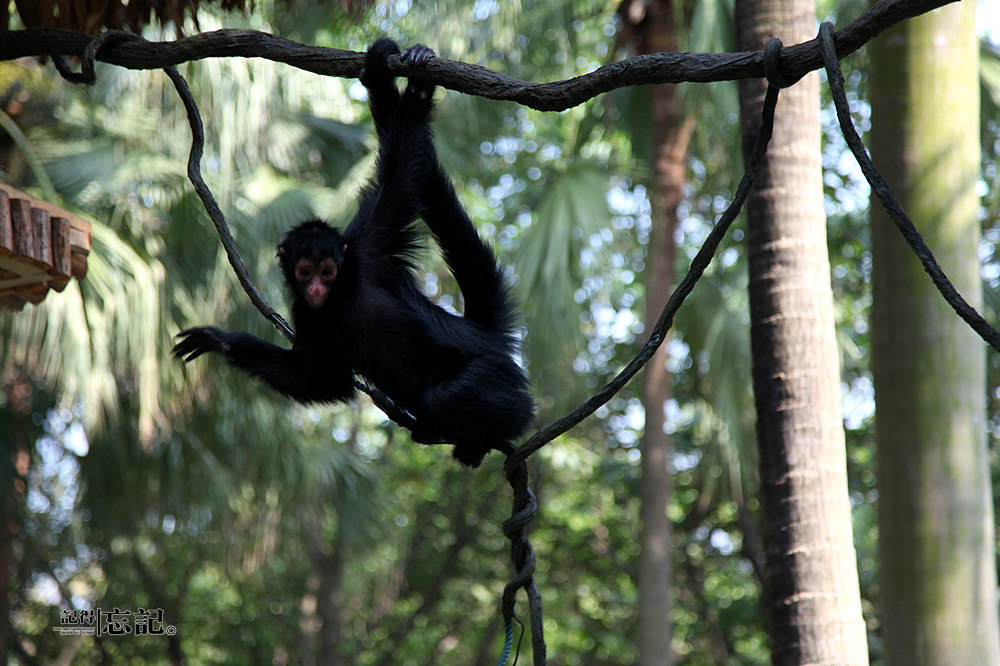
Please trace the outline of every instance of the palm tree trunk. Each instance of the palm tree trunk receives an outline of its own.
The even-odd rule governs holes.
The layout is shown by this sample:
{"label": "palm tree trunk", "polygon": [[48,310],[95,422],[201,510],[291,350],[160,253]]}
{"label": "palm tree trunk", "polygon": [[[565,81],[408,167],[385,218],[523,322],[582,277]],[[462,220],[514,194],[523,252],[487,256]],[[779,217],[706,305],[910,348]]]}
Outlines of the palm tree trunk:
{"label": "palm tree trunk", "polygon": [[[670,618],[670,590],[672,582],[672,527],[665,510],[672,490],[669,461],[672,445],[671,438],[664,430],[664,406],[671,394],[671,378],[666,366],[668,348],[664,343],[649,361],[643,374],[642,395],[645,417],[639,489],[642,528],[638,576],[640,595],[639,622],[639,653],[642,666],[661,666],[672,663],[671,641],[673,628]],[[693,125],[686,121],[677,104],[674,85],[664,84],[653,87],[651,96],[654,144],[653,167],[656,186],[652,198],[652,226],[646,261],[646,328],[652,328],[674,285],[676,246],[674,236],[686,173],[687,148]],[[678,42],[675,9],[671,0],[658,0],[650,3],[630,3],[623,14],[639,39],[638,53],[648,53],[676,51]]]}
{"label": "palm tree trunk", "polygon": [[[839,371],[827,254],[821,168],[818,76],[815,72],[781,93],[769,151],[747,203],[751,341],[760,464],[762,511],[766,555],[764,596],[774,664],[868,664],[868,657],[850,520],[844,437],[841,421]],[[814,0],[737,0],[736,5],[737,47],[742,50],[761,50],[768,39],[775,35],[792,44],[813,38],[816,25]],[[748,155],[758,124],[765,85],[761,80],[739,82],[744,155]]]}
{"label": "palm tree trunk", "polygon": [[[886,664],[996,665],[1000,663],[994,542],[994,522],[985,434],[985,364],[983,344],[943,301],[879,204],[872,200],[873,295],[872,348],[876,406],[878,505],[882,619]],[[871,42],[872,155],[949,277],[971,304],[981,303],[976,183],[979,171],[979,120],[978,43],[974,27],[975,3],[959,3],[908,21]]]}

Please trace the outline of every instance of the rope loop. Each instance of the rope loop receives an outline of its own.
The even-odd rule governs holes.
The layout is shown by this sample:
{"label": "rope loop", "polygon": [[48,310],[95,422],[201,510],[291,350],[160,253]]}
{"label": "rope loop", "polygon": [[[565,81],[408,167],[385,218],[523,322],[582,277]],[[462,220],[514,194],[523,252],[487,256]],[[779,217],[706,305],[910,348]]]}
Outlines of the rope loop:
{"label": "rope loop", "polygon": [[113,46],[132,41],[145,41],[140,35],[126,31],[116,30],[109,30],[93,38],[87,45],[81,58],[81,71],[77,73],[72,71],[65,56],[59,55],[53,56],[53,61],[58,71],[63,78],[72,83],[91,85],[96,81],[95,63],[98,53],[107,46]]}
{"label": "rope loop", "polygon": [[795,81],[788,80],[782,73],[780,67],[780,54],[783,48],[783,43],[779,38],[773,37],[766,44],[764,50],[764,59],[765,77],[769,86],[780,89],[790,87]]}

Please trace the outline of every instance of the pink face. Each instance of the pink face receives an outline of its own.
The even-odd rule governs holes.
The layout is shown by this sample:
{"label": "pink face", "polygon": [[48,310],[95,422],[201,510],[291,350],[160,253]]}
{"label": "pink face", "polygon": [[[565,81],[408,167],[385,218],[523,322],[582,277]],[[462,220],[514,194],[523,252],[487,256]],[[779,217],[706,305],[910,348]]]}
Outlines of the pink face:
{"label": "pink face", "polygon": [[323,306],[328,296],[331,287],[337,275],[338,269],[336,262],[332,258],[326,257],[317,265],[311,260],[304,258],[299,260],[295,267],[295,278],[306,302],[312,309],[317,309]]}

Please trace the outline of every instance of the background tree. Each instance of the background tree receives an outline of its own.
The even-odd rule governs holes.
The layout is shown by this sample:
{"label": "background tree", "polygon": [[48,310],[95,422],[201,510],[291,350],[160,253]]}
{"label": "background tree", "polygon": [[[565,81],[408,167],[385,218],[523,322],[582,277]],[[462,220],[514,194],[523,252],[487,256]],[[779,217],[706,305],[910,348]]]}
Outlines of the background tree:
{"label": "background tree", "polygon": [[[868,660],[860,603],[848,499],[844,437],[840,414],[839,375],[822,197],[818,74],[811,74],[780,94],[771,146],[747,204],[750,315],[764,533],[766,552],[764,591],[773,664],[835,663],[865,664]],[[741,50],[760,50],[773,35],[791,44],[807,40],[816,32],[814,0],[739,0],[736,4],[737,45]],[[748,80],[739,83],[744,156],[753,144],[764,91],[764,82]]]}
{"label": "background tree", "polygon": [[[673,663],[670,592],[672,583],[672,551],[675,547],[667,507],[672,488],[670,462],[672,452],[671,439],[665,427],[666,404],[671,395],[671,376],[668,370],[670,344],[663,344],[649,361],[642,375],[643,429],[640,486],[641,543],[638,578],[640,592],[639,629],[639,652],[642,665]],[[645,292],[645,327],[651,330],[675,284],[676,249],[675,236],[687,169],[687,148],[694,125],[685,115],[674,84],[653,86],[649,94],[652,131],[651,154],[647,157],[652,166],[652,226],[646,255]],[[683,3],[659,0],[655,2],[626,2],[620,9],[622,19],[637,41],[637,54],[678,51],[678,23],[682,18]]]}
{"label": "background tree", "polygon": [[[872,320],[872,369],[875,385],[880,570],[882,574],[882,618],[886,664],[1000,664],[994,547],[994,518],[984,434],[985,363],[982,344],[943,301],[874,197],[872,205],[873,293]],[[979,162],[979,121],[978,42],[974,32],[974,5],[956,4],[917,18],[887,32],[871,44],[872,156],[947,274],[970,303],[981,303],[976,185]]]}

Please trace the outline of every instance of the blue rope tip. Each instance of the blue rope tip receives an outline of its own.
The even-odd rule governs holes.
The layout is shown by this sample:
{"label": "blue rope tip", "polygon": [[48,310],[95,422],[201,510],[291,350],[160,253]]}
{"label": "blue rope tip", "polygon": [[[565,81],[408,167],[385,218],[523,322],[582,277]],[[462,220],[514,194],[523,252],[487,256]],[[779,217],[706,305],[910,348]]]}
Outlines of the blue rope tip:
{"label": "blue rope tip", "polygon": [[508,618],[505,618],[504,623],[504,632],[505,636],[504,641],[504,647],[501,655],[496,666],[505,666],[512,650],[513,642],[513,633],[512,620]]}

